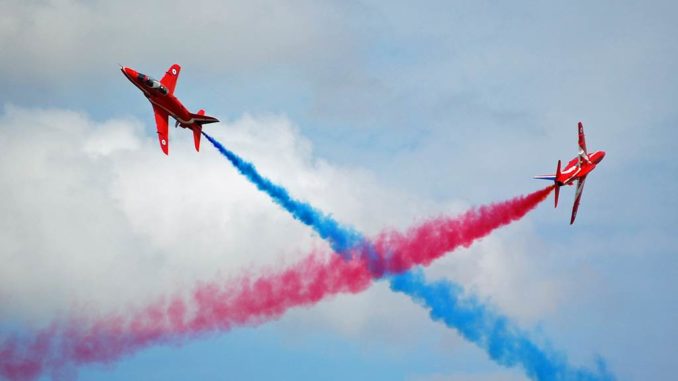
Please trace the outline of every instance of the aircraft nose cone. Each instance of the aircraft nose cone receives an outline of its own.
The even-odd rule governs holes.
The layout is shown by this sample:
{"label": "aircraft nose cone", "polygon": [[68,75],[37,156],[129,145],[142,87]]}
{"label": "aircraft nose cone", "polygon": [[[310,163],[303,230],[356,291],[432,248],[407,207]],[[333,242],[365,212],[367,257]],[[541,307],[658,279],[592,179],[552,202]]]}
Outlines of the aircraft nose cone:
{"label": "aircraft nose cone", "polygon": [[138,73],[134,70],[128,67],[122,67],[121,70],[124,73],[129,77],[131,78],[135,78],[136,77]]}
{"label": "aircraft nose cone", "polygon": [[602,161],[606,154],[605,151],[599,151],[599,157],[597,161],[598,162]]}

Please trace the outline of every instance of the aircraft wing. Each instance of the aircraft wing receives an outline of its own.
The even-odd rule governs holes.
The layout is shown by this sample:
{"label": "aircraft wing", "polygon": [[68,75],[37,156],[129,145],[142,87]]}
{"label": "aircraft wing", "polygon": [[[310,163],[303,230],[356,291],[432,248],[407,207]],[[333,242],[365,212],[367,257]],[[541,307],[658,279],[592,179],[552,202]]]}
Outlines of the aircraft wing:
{"label": "aircraft wing", "polygon": [[571,223],[572,225],[575,220],[580,203],[581,197],[583,191],[584,185],[586,178],[586,176],[582,176],[584,177],[579,178],[577,184],[576,192],[575,195],[575,199],[572,211],[571,220],[570,225]]}
{"label": "aircraft wing", "polygon": [[179,64],[174,64],[168,69],[163,77],[160,81],[168,90],[169,94],[173,94],[175,89],[178,78],[181,68]]}
{"label": "aircraft wing", "polygon": [[587,153],[585,138],[585,136],[583,128],[583,125],[580,121],[578,124],[578,141],[579,149],[585,153]]}
{"label": "aircraft wing", "polygon": [[169,142],[168,135],[168,113],[162,109],[154,105],[153,106],[158,136],[160,145],[163,152],[168,156],[168,146]]}
{"label": "aircraft wing", "polygon": [[579,148],[578,153],[579,165],[581,165],[582,161],[586,161],[590,164],[591,163],[589,159],[585,140],[585,136],[583,128],[583,125],[580,121],[578,124],[578,144]]}

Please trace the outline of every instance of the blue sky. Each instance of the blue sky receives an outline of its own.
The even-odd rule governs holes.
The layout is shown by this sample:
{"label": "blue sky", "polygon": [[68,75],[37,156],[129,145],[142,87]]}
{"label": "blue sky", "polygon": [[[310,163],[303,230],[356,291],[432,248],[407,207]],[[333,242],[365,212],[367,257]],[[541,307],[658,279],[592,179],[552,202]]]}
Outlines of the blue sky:
{"label": "blue sky", "polygon": [[[160,157],[150,106],[117,70],[117,62],[157,77],[175,61],[183,66],[176,93],[190,109],[204,108],[225,122],[208,130],[294,193],[369,234],[390,226],[405,227],[424,218],[522,194],[542,185],[529,177],[554,170],[557,159],[567,160],[576,153],[576,122],[584,122],[589,150],[605,149],[607,158],[589,179],[576,225],[567,226],[573,189],[562,189],[560,209],[553,210],[550,199],[527,218],[472,247],[433,264],[429,275],[454,279],[568,355],[575,365],[590,366],[599,354],[621,380],[670,379],[678,332],[676,210],[676,100],[678,93],[675,10],[674,2],[522,2],[500,5],[489,2],[330,2],[202,1],[189,5],[176,1],[121,2],[5,1],[0,17],[0,101],[4,106],[0,123],[2,209],[0,289],[0,323],[38,325],[85,305],[94,313],[132,305],[198,280],[287,261],[322,243],[234,173],[209,147],[194,155],[188,134],[171,129],[171,157]],[[339,297],[310,309],[292,311],[277,322],[189,342],[179,347],[154,347],[109,366],[80,368],[79,380],[132,378],[281,379],[318,378],[325,379],[488,380],[523,379],[519,371],[494,365],[483,352],[427,318],[423,310],[378,285],[364,295]]]}

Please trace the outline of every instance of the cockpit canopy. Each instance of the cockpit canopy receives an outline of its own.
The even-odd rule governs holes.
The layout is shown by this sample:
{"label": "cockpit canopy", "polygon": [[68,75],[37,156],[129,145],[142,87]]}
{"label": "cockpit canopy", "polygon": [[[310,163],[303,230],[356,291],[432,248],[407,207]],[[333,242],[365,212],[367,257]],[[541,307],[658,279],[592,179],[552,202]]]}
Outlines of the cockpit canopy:
{"label": "cockpit canopy", "polygon": [[154,79],[149,76],[139,73],[137,79],[144,85],[152,89],[155,89],[161,93],[161,94],[166,95],[169,93],[168,89],[158,81]]}

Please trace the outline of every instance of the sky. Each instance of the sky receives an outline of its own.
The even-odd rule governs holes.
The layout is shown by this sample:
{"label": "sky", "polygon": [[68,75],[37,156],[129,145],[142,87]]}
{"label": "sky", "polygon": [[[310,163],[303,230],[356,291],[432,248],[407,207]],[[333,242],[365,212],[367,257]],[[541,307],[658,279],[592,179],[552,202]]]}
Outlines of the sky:
{"label": "sky", "polygon": [[[678,349],[678,242],[677,135],[678,59],[675,2],[513,2],[505,5],[482,1],[357,2],[269,1],[22,1],[0,0],[0,301],[0,334],[29,331],[69,316],[96,316],[127,310],[206,280],[226,278],[290,263],[327,244],[242,178],[206,141],[197,154],[187,131],[170,130],[170,156],[165,157],[158,146],[151,106],[119,71],[118,63],[158,78],[175,62],[183,66],[175,93],[192,112],[202,108],[222,121],[205,130],[291,192],[368,235],[390,228],[403,229],[429,217],[458,213],[471,206],[510,198],[544,186],[530,176],[553,172],[558,159],[568,160],[576,154],[576,123],[583,121],[589,150],[605,149],[607,157],[588,179],[576,223],[568,226],[573,188],[562,188],[558,210],[547,200],[527,217],[433,263],[425,272],[432,279],[451,279],[563,353],[577,366],[592,367],[599,356],[620,380],[673,380],[673,358]],[[491,381],[527,379],[520,369],[503,367],[452,330],[430,320],[425,310],[379,282],[360,295],[339,295],[311,307],[290,310],[277,320],[172,345],[155,345],[109,364],[79,367],[78,380],[149,379],[338,379]]]}

